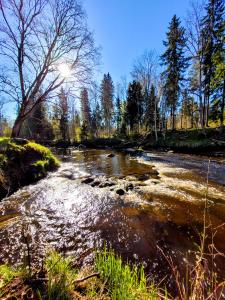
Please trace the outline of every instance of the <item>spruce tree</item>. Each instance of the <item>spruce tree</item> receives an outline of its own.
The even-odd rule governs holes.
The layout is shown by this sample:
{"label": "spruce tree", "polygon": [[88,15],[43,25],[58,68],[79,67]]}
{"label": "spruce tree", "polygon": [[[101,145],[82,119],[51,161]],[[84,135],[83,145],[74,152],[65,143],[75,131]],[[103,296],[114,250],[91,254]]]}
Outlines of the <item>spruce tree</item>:
{"label": "spruce tree", "polygon": [[157,134],[157,133],[159,122],[159,114],[158,101],[156,93],[155,86],[153,85],[151,85],[150,92],[147,103],[146,114],[146,122],[147,128],[151,129],[150,130],[155,132],[156,141],[158,137]]}
{"label": "spruce tree", "polygon": [[155,86],[153,85],[151,85],[150,92],[150,94],[147,101],[146,116],[146,123],[147,127],[151,130],[153,130],[155,125],[155,116],[157,120],[158,118],[158,109],[157,96],[155,90]]}
{"label": "spruce tree", "polygon": [[120,131],[121,123],[121,102],[119,97],[117,97],[116,102],[116,115],[115,117],[116,121],[117,133],[121,132]]}
{"label": "spruce tree", "polygon": [[[188,126],[188,119],[191,118],[191,126],[193,126],[192,113],[192,109],[193,97],[191,97],[189,96],[187,88],[185,88],[182,93],[182,97],[181,114],[181,129],[183,128],[183,124],[186,130]],[[183,122],[184,120],[184,124]]]}
{"label": "spruce tree", "polygon": [[169,25],[169,30],[167,34],[167,39],[164,43],[166,50],[161,57],[162,63],[166,68],[162,74],[165,82],[164,89],[164,93],[166,100],[167,105],[170,109],[170,111],[172,122],[172,129],[175,130],[175,115],[179,99],[180,92],[181,88],[181,84],[184,78],[183,77],[184,72],[187,66],[187,58],[185,58],[184,51],[185,42],[184,35],[184,28],[181,26],[179,18],[175,15],[174,15]]}
{"label": "spruce tree", "polygon": [[59,124],[61,136],[61,137],[64,142],[69,140],[69,110],[68,101],[68,97],[64,89],[62,87],[59,96],[60,117]]}
{"label": "spruce tree", "polygon": [[85,88],[83,88],[81,92],[81,96],[80,97],[81,101],[81,105],[82,119],[87,125],[90,131],[91,119],[91,113],[89,99],[88,94],[88,90]]}
{"label": "spruce tree", "polygon": [[[224,0],[208,0],[206,8],[206,14],[202,21],[202,29],[204,40],[203,51],[204,59],[203,63],[204,85],[204,98],[205,112],[204,117],[206,125],[208,125],[208,118],[210,103],[210,99],[215,103],[216,98],[218,98],[221,105],[221,109],[218,117],[220,118],[221,126],[223,123],[224,115],[225,93],[224,91],[225,87],[225,21],[224,10],[225,12]],[[213,98],[210,97],[213,95]]]}
{"label": "spruce tree", "polygon": [[112,124],[113,116],[113,105],[114,91],[114,87],[112,79],[109,73],[108,74],[104,74],[100,89],[101,97],[101,104],[103,112],[103,114],[104,124],[107,130],[109,136],[111,133]]}
{"label": "spruce tree", "polygon": [[129,84],[128,90],[127,103],[126,112],[126,116],[127,124],[129,124],[130,130],[139,133],[140,129],[140,126],[142,122],[143,114],[143,101],[142,88],[140,83],[134,80],[133,82]]}
{"label": "spruce tree", "polygon": [[225,97],[225,9],[224,0],[215,0],[214,8],[215,6],[214,15],[214,45],[212,59],[213,68],[212,81],[211,87],[213,96],[213,104],[217,103],[218,118],[219,116],[221,126],[223,125],[224,121]]}
{"label": "spruce tree", "polygon": [[204,102],[203,106],[204,108],[203,115],[204,125],[208,126],[208,121],[209,109],[211,90],[211,83],[213,75],[213,65],[212,63],[214,47],[214,37],[215,15],[215,0],[209,0],[207,5],[206,8],[206,16],[203,18],[202,23],[203,48],[202,50],[203,52],[203,70],[204,82],[203,80],[204,86]]}

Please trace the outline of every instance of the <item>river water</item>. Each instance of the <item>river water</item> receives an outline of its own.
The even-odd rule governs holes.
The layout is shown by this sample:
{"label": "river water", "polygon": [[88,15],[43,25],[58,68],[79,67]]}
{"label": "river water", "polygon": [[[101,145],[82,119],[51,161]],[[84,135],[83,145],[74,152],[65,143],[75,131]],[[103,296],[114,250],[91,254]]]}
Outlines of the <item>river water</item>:
{"label": "river water", "polygon": [[[171,257],[174,263],[184,273],[188,263],[193,263],[194,254],[200,242],[200,235],[203,225],[205,206],[206,210],[207,240],[206,245],[212,245],[212,238],[218,252],[225,253],[225,182],[225,163],[221,160],[211,160],[207,158],[198,156],[169,153],[144,152],[141,156],[136,157],[129,154],[114,152],[115,157],[107,157],[113,151],[107,150],[92,150],[78,151],[74,150],[70,156],[64,158],[58,171],[50,174],[44,179],[35,184],[22,188],[13,195],[3,200],[0,204],[0,263],[7,262],[17,264],[21,264],[26,256],[26,241],[31,249],[32,265],[40,265],[47,249],[54,248],[64,253],[74,255],[74,265],[78,266],[92,262],[94,251],[105,244],[112,246],[125,259],[143,263],[149,276],[153,276],[157,282],[163,279],[168,283],[172,282],[171,271],[165,257]],[[221,278],[225,277],[225,265],[223,257],[219,254],[211,265]],[[211,249],[206,247],[205,252]]]}

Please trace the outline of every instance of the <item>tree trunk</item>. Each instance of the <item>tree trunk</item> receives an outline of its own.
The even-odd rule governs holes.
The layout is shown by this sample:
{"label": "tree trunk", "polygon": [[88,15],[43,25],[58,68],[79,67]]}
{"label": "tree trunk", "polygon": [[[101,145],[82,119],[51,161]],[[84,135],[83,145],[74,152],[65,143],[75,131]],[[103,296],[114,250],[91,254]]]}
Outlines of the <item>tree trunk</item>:
{"label": "tree trunk", "polygon": [[222,96],[221,109],[220,124],[222,128],[224,121],[224,116],[225,100],[225,75],[224,73],[223,88],[223,92]]}
{"label": "tree trunk", "polygon": [[181,111],[181,131],[183,128],[183,113]]}
{"label": "tree trunk", "polygon": [[198,87],[199,99],[199,107],[200,121],[201,129],[204,129],[204,107],[202,97],[202,64],[200,59],[199,74],[198,81],[199,89]]}
{"label": "tree trunk", "polygon": [[19,137],[20,133],[24,120],[24,119],[19,116],[18,116],[15,121],[12,129],[11,137],[14,138]]}
{"label": "tree trunk", "polygon": [[155,105],[154,110],[155,108],[154,119],[154,123],[155,135],[156,141],[158,141],[157,126],[157,109],[156,98],[155,100]]}
{"label": "tree trunk", "polygon": [[175,108],[173,105],[172,112],[172,130],[175,130]]}
{"label": "tree trunk", "polygon": [[192,105],[191,118],[191,128],[194,128],[194,101],[192,97]]}

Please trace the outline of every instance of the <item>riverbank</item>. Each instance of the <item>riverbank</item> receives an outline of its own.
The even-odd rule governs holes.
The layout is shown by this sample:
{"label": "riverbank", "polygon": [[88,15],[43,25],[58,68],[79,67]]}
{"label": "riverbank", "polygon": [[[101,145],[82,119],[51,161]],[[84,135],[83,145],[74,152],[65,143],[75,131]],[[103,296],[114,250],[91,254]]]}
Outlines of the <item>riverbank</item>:
{"label": "riverbank", "polygon": [[18,268],[14,268],[8,265],[4,265],[0,266],[0,297],[4,297],[4,299],[25,299],[42,300],[46,299],[51,300],[73,300],[77,299],[84,300],[93,299],[106,300],[115,299],[120,300],[149,299],[161,299],[159,289],[153,283],[147,282],[143,267],[135,265],[132,266],[127,263],[123,263],[120,257],[116,256],[112,250],[107,251],[106,249],[97,253],[93,264],[79,270],[72,267],[74,258],[72,257],[66,257],[54,251],[49,252],[45,258],[42,270],[32,270],[25,266]]}
{"label": "riverbank", "polygon": [[58,161],[51,152],[50,150],[43,146],[33,142],[22,139],[12,139],[2,137],[4,138],[0,138],[0,200],[16,191],[19,188],[23,186],[37,181],[42,178],[46,176],[48,172],[56,169],[59,165]]}
{"label": "riverbank", "polygon": [[[27,250],[27,241],[29,241],[29,249],[33,268],[39,270],[43,264],[47,245],[63,255],[73,257],[72,267],[79,270],[93,265],[95,251],[104,248],[105,243],[113,248],[123,261],[145,266],[145,273],[151,285],[151,279],[162,288],[167,287],[168,293],[176,293],[176,282],[166,258],[171,258],[181,277],[180,283],[186,275],[186,266],[192,270],[200,245],[200,234],[203,228],[203,213],[206,201],[206,189],[208,206],[206,220],[212,222],[213,228],[217,228],[214,238],[214,244],[219,253],[224,253],[224,235],[225,229],[222,225],[225,219],[224,203],[225,199],[224,172],[225,164],[212,160],[210,164],[209,182],[207,187],[206,181],[208,166],[208,159],[201,157],[183,154],[147,152],[141,157],[137,158],[120,151],[87,149],[84,151],[72,150],[71,154],[61,164],[60,168],[46,178],[34,184],[24,187],[1,203],[0,208],[0,227],[1,243],[0,264],[8,264],[14,266],[23,265]],[[224,258],[216,254],[211,269],[211,256],[206,256],[204,267],[208,267],[211,275],[217,273],[218,282],[222,282],[224,273]],[[210,253],[211,240],[206,240],[204,253]],[[29,233],[28,239],[24,240],[24,231]],[[96,271],[93,269],[84,276]],[[211,233],[210,226],[207,235]]]}
{"label": "riverbank", "polygon": [[[197,257],[194,265],[189,269],[187,264],[187,275],[184,283],[182,278],[170,258],[166,258],[171,265],[171,275],[176,278],[176,292],[172,296],[162,282],[160,287],[154,283],[154,279],[148,278],[145,274],[145,270],[143,265],[131,264],[122,260],[112,249],[107,250],[106,247],[104,249],[95,253],[95,258],[93,264],[80,269],[73,268],[74,258],[71,256],[65,256],[53,250],[49,251],[44,259],[42,269],[36,270],[32,270],[29,265],[24,265],[18,268],[14,268],[8,265],[0,265],[0,297],[5,300],[14,299],[53,300],[149,300],[196,299],[223,299],[224,282],[220,282],[201,264]],[[199,252],[203,260],[204,258],[203,253]]]}
{"label": "riverbank", "polygon": [[146,150],[154,150],[167,152],[172,150],[178,153],[195,154],[213,157],[220,157],[225,158],[225,127],[221,128],[207,128],[203,130],[199,129],[187,130],[178,130],[174,131],[168,130],[166,133],[158,132],[158,137],[157,142],[154,132],[145,136],[141,135],[136,135],[123,137],[103,138],[99,138],[91,139],[79,142],[70,142],[64,143],[60,141],[51,142],[47,145],[62,148],[73,147],[77,147],[81,144],[88,148],[98,149],[110,148],[118,150],[124,150],[128,148],[134,148],[140,151],[141,149]]}

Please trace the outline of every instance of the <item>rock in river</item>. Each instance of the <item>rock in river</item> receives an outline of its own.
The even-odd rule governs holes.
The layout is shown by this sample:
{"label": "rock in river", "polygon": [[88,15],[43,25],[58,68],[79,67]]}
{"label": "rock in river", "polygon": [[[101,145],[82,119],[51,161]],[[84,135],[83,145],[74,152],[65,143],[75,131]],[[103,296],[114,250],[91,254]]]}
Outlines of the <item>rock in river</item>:
{"label": "rock in river", "polygon": [[92,183],[94,180],[93,178],[89,177],[87,178],[85,178],[85,179],[81,181],[81,183],[88,184]]}
{"label": "rock in river", "polygon": [[125,191],[123,189],[119,189],[115,191],[117,192],[116,193],[121,196],[125,194]]}

